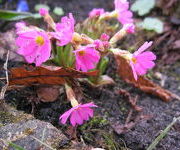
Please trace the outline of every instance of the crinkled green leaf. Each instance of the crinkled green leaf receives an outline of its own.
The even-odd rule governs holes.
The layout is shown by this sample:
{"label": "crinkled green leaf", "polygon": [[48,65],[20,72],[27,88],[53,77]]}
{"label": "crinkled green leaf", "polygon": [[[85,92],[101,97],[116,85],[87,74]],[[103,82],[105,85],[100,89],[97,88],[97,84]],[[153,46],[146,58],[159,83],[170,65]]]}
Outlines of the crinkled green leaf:
{"label": "crinkled green leaf", "polygon": [[34,17],[32,13],[19,12],[13,11],[4,10],[0,10],[0,19],[2,20],[11,21],[15,21],[23,19],[30,18]]}
{"label": "crinkled green leaf", "polygon": [[154,9],[155,4],[155,0],[136,0],[136,2],[132,5],[131,10],[135,12],[138,12],[138,15],[141,16],[148,14],[153,7]]}
{"label": "crinkled green leaf", "polygon": [[49,11],[50,9],[51,8],[47,5],[43,4],[36,4],[34,8],[36,12],[37,11],[38,12],[40,8],[44,8]]}
{"label": "crinkled green leaf", "polygon": [[142,22],[137,25],[143,28],[143,29],[150,30],[154,31],[158,33],[162,33],[163,31],[163,22],[157,18],[156,18],[149,17],[145,18],[143,22]]}
{"label": "crinkled green leaf", "polygon": [[64,15],[64,12],[62,8],[60,7],[55,7],[53,11],[53,13],[60,16]]}

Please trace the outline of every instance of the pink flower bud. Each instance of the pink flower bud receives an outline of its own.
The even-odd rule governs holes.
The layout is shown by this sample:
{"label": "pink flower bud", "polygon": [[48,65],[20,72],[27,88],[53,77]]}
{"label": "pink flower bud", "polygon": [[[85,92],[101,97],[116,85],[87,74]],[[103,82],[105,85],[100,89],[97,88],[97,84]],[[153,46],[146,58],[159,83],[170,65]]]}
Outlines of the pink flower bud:
{"label": "pink flower bud", "polygon": [[48,14],[48,10],[44,8],[40,8],[39,13],[41,16],[44,16]]}
{"label": "pink flower bud", "polygon": [[108,36],[110,35],[108,35],[104,33],[103,33],[100,38],[100,40],[104,41],[108,41],[110,37]]}
{"label": "pink flower bud", "polygon": [[104,9],[102,8],[94,8],[89,14],[90,19],[91,18],[98,17],[103,14],[104,14]]}
{"label": "pink flower bud", "polygon": [[135,25],[132,23],[128,24],[126,24],[122,27],[124,28],[126,32],[131,34],[135,32]]}

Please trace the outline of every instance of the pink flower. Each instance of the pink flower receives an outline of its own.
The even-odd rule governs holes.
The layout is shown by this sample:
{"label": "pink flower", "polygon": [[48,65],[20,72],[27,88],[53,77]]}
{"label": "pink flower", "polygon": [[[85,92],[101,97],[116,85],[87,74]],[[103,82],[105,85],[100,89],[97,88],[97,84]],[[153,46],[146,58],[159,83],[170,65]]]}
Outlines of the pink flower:
{"label": "pink flower", "polygon": [[19,54],[23,56],[25,56],[24,57],[28,63],[35,63],[37,67],[38,66],[39,66],[44,62],[49,59],[51,51],[51,44],[48,36],[45,31],[35,30],[36,29],[32,30],[33,29],[29,30],[28,30],[25,32],[18,33],[18,36],[16,40],[16,43],[19,48],[17,52]]}
{"label": "pink flower", "polygon": [[110,45],[108,41],[102,41],[98,39],[93,41],[95,42],[93,44],[95,45],[95,49],[101,51],[105,51],[103,50],[108,49]]}
{"label": "pink flower", "polygon": [[153,55],[155,54],[149,51],[144,52],[145,50],[151,46],[153,42],[145,42],[137,51],[133,53],[131,58],[130,61],[130,65],[132,69],[135,80],[137,80],[137,75],[142,75],[146,74],[147,70],[153,68],[155,65],[156,64],[152,61],[156,59],[156,55]]}
{"label": "pink flower", "polygon": [[116,10],[118,14],[117,17],[120,23],[121,22],[124,26],[124,24],[131,23],[133,22],[132,16],[133,16],[132,12],[128,10],[129,8],[129,2],[126,1],[128,0],[115,0],[114,2],[115,8],[115,12]]}
{"label": "pink flower", "polygon": [[82,46],[81,47],[81,48],[77,50],[74,51],[76,58],[76,69],[78,70],[82,70],[82,71],[86,72],[91,69],[94,69],[96,64],[97,64],[100,58],[100,56],[99,52],[95,50],[94,45],[90,44],[92,45]]}
{"label": "pink flower", "polygon": [[101,35],[100,40],[104,41],[108,41],[110,37],[110,36],[104,33],[102,34]]}
{"label": "pink flower", "polygon": [[76,106],[71,108],[71,109],[67,111],[62,115],[61,115],[59,119],[63,125],[64,124],[67,122],[67,121],[70,116],[70,124],[71,122],[72,126],[75,126],[77,124],[82,125],[84,120],[86,121],[89,120],[90,117],[93,117],[93,110],[89,107],[98,107],[92,102],[90,103],[84,104],[80,104]]}
{"label": "pink flower", "polygon": [[92,18],[98,17],[103,14],[104,14],[104,9],[102,8],[95,8],[89,13],[89,17]]}
{"label": "pink flower", "polygon": [[69,18],[66,16],[61,18],[61,22],[56,24],[56,32],[51,32],[51,35],[58,40],[58,44],[59,46],[63,46],[67,44],[71,41],[73,37],[74,29],[75,21],[72,14],[70,12],[69,14]]}
{"label": "pink flower", "polygon": [[44,8],[40,8],[39,10],[39,14],[42,16],[46,16],[44,15],[48,14],[48,10]]}
{"label": "pink flower", "polygon": [[134,33],[135,31],[135,25],[132,23],[128,24],[124,24],[123,27],[127,33]]}
{"label": "pink flower", "polygon": [[95,42],[93,43],[95,46],[96,51],[97,50],[104,51],[104,46],[102,41],[98,39],[93,41]]}

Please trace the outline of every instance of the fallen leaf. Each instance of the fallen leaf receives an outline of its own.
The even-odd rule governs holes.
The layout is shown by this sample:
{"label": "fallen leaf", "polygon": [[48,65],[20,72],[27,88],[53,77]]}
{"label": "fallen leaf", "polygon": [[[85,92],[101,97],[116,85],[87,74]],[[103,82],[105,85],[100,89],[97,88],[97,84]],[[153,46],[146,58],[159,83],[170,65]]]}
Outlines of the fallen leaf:
{"label": "fallen leaf", "polygon": [[38,97],[38,99],[39,97],[41,101],[46,102],[51,102],[55,101],[58,97],[60,93],[60,87],[58,86],[54,86],[56,85],[52,86],[45,85],[38,87],[38,89],[36,90]]}
{"label": "fallen leaf", "polygon": [[82,78],[90,76],[96,76],[98,72],[99,71],[85,72],[77,71],[73,69],[69,68],[65,68],[52,66],[32,67],[34,66],[24,66],[26,67],[12,68],[10,71],[9,81],[9,85],[24,85],[41,84],[56,85],[63,84],[75,78]]}
{"label": "fallen leaf", "polygon": [[154,83],[145,77],[141,76],[139,76],[137,81],[134,79],[133,74],[131,68],[128,63],[125,59],[116,55],[115,57],[117,62],[118,70],[118,72],[121,78],[128,83],[129,83],[140,89],[144,92],[149,93],[155,95],[159,97],[163,100],[167,102],[171,100],[172,98],[176,98],[179,99],[179,97],[171,92],[167,90],[164,89],[158,85]]}

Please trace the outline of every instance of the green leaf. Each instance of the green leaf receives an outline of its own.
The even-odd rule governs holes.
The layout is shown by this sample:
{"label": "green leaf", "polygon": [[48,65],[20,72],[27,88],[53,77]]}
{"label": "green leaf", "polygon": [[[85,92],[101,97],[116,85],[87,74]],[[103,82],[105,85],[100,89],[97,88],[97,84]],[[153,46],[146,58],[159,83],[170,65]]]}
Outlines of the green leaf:
{"label": "green leaf", "polygon": [[157,18],[148,17],[146,18],[145,18],[143,22],[139,23],[138,26],[142,27],[144,29],[154,31],[158,33],[162,33],[163,31],[163,22]]}
{"label": "green leaf", "polygon": [[154,9],[155,4],[155,0],[136,0],[136,2],[132,5],[131,10],[135,12],[138,12],[138,15],[141,16],[148,14],[153,7]]}
{"label": "green leaf", "polygon": [[9,146],[13,148],[15,149],[13,150],[27,150],[22,147],[11,142],[9,142]]}
{"label": "green leaf", "polygon": [[34,19],[39,19],[43,17],[38,13],[34,13],[36,14],[32,14]]}
{"label": "green leaf", "polygon": [[109,62],[109,58],[107,57],[105,57],[101,59],[97,67],[97,70],[99,70],[99,75],[102,75],[105,71]]}
{"label": "green leaf", "polygon": [[49,11],[50,9],[51,8],[47,5],[43,4],[36,4],[34,8],[36,12],[37,10],[37,12],[41,9],[39,8],[44,8]]}
{"label": "green leaf", "polygon": [[64,14],[64,12],[62,8],[60,7],[55,7],[53,11],[53,13],[59,16],[65,15]]}
{"label": "green leaf", "polygon": [[32,13],[28,13],[22,12],[23,13],[14,11],[3,10],[0,10],[0,19],[2,20],[11,21],[15,21],[28,18],[32,18],[33,16],[33,14]]}

